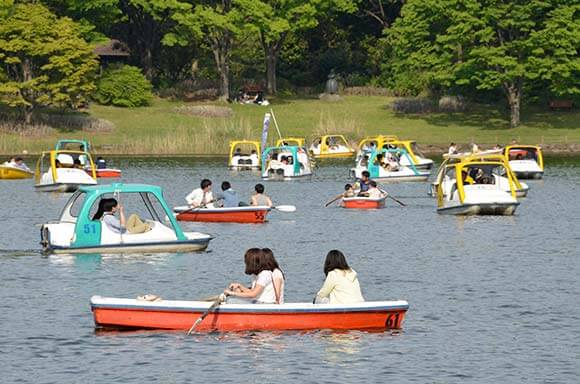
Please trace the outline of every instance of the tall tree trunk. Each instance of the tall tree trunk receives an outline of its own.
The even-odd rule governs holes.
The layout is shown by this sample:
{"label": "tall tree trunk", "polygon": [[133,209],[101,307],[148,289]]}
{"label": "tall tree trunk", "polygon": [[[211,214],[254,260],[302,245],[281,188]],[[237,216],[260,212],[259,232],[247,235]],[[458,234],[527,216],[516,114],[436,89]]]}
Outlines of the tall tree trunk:
{"label": "tall tree trunk", "polygon": [[268,94],[273,95],[277,94],[277,78],[276,74],[277,60],[278,58],[277,53],[274,53],[270,50],[266,57],[266,64],[267,90]]}
{"label": "tall tree trunk", "polygon": [[32,121],[33,111],[33,106],[31,105],[27,106],[25,106],[23,112],[24,112],[24,116],[25,124],[27,125],[31,125]]}
{"label": "tall tree trunk", "polygon": [[267,87],[267,93],[274,96],[277,92],[277,76],[276,72],[278,59],[281,48],[286,36],[287,36],[287,32],[282,33],[278,39],[273,41],[267,41],[267,40],[263,32],[260,32],[260,38],[265,57]]}
{"label": "tall tree trunk", "polygon": [[226,101],[230,99],[230,95],[229,72],[230,68],[229,61],[229,36],[221,36],[223,37],[211,39],[211,44],[215,62],[220,78],[220,99]]}
{"label": "tall tree trunk", "polygon": [[515,81],[504,85],[510,109],[510,127],[514,128],[520,125],[521,98],[522,88],[522,83],[520,79]]}
{"label": "tall tree trunk", "polygon": [[[25,101],[30,104],[23,106],[23,114],[24,120],[26,125],[31,125],[32,121],[33,110],[35,103],[34,97],[35,99],[34,90],[27,88],[25,88],[20,91],[22,96]],[[22,78],[23,82],[28,82],[32,81],[33,77],[33,64],[29,58],[23,58],[22,61]]]}

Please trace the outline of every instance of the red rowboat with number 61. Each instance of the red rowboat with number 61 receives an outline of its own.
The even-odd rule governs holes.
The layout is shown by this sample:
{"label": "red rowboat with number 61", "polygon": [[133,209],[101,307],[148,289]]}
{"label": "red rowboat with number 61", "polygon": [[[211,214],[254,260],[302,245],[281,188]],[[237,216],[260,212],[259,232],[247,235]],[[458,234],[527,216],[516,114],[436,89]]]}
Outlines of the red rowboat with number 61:
{"label": "red rowboat with number 61", "polygon": [[266,206],[249,206],[229,208],[192,208],[185,206],[180,207],[175,207],[174,210],[177,220],[182,221],[211,222],[249,223],[264,223],[268,214],[271,210],[271,208]]}
{"label": "red rowboat with number 61", "polygon": [[[365,302],[353,304],[322,304],[300,303],[272,304],[222,304],[212,309],[207,316],[197,327],[196,331],[207,332],[216,331],[220,332],[257,330],[270,331],[330,329],[337,330],[377,330],[400,329],[409,306],[406,300],[393,301]],[[212,306],[213,302],[187,301],[152,301],[94,296],[90,300],[96,326],[102,328],[188,330],[197,319]]]}

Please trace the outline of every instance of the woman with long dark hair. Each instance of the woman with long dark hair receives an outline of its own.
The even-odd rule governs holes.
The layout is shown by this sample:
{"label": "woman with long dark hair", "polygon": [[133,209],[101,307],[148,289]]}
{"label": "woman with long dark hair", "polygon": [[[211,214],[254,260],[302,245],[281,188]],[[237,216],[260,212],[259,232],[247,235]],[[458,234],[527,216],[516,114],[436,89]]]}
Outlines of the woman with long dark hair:
{"label": "woman with long dark hair", "polygon": [[317,303],[346,304],[364,302],[359,283],[356,271],[350,268],[343,253],[338,250],[331,250],[327,255],[324,265],[324,272],[326,276],[325,282],[317,294],[315,301]]}
{"label": "woman with long dark hair", "polygon": [[[112,198],[104,198],[99,201],[98,209],[94,216],[93,216],[92,220],[102,220],[108,228],[112,231],[116,233],[124,233],[126,230],[126,222],[125,218],[124,209],[121,205],[119,205],[116,199]],[[114,215],[119,211],[119,219]]]}
{"label": "woman with long dark hair", "polygon": [[249,288],[239,283],[232,283],[223,291],[228,297],[227,303],[255,303],[272,304],[277,303],[280,296],[280,292],[276,293],[276,288],[274,282],[274,274],[271,269],[273,265],[270,259],[262,249],[256,248],[252,248],[247,250],[244,256],[245,266],[245,273],[252,276],[252,283]]}

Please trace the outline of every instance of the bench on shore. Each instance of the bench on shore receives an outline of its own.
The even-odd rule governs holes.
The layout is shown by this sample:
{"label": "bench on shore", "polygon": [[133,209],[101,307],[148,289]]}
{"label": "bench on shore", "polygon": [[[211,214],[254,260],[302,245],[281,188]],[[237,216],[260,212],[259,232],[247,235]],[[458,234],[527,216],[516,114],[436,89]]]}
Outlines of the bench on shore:
{"label": "bench on shore", "polygon": [[571,100],[550,100],[549,103],[549,108],[552,110],[571,110],[574,106],[573,101]]}

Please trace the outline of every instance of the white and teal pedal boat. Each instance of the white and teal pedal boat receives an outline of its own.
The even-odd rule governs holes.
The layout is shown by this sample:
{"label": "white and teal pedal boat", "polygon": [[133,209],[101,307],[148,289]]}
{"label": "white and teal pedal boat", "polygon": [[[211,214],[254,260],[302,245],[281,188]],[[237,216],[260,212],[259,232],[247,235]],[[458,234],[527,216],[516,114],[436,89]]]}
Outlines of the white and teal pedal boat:
{"label": "white and teal pedal boat", "polygon": [[[50,253],[70,254],[85,253],[144,253],[167,252],[185,252],[205,250],[213,237],[207,234],[196,232],[183,232],[163,196],[162,189],[158,186],[135,184],[111,184],[98,186],[83,186],[71,196],[64,208],[58,221],[45,224],[41,226],[41,244],[45,252]],[[101,199],[114,198],[127,209],[137,214],[147,224],[150,229],[142,233],[116,232],[100,220],[94,220],[93,217]]]}

